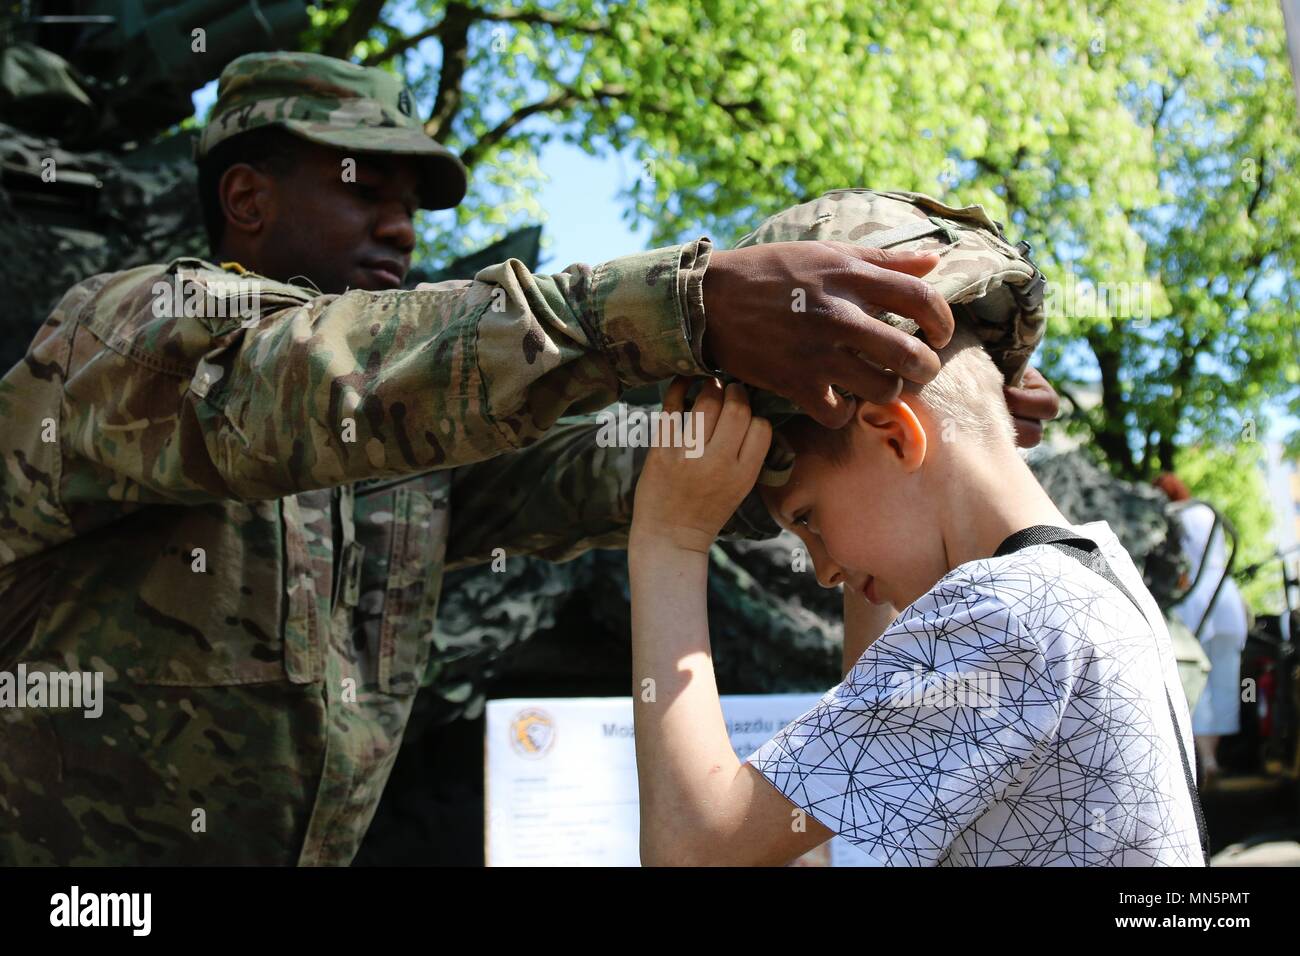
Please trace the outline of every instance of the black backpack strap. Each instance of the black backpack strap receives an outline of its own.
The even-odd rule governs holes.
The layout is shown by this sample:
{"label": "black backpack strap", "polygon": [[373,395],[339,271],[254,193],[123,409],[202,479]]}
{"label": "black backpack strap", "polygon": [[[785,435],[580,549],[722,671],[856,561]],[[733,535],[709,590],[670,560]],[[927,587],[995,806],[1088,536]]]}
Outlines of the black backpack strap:
{"label": "black backpack strap", "polygon": [[[1097,543],[1068,529],[1045,525],[1036,525],[1017,532],[1006,539],[995,552],[994,557],[999,557],[1033,546],[1048,545],[1075,559],[1111,584],[1126,597],[1146,621],[1146,614],[1137,600],[1115,573]],[[1186,783],[1194,812],[1203,859],[1208,866],[1210,858],[1208,834],[1203,812],[1188,756],[1183,743],[1175,708],[1167,685],[1166,696]]]}

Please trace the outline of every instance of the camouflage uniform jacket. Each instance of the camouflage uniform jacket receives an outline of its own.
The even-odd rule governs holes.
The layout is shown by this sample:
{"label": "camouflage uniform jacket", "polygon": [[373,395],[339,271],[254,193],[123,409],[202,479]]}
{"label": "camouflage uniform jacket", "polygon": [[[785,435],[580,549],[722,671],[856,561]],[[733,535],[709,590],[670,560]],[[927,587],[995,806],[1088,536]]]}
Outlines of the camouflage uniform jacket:
{"label": "camouflage uniform jacket", "polygon": [[[609,405],[626,387],[702,371],[702,279],[710,247],[702,240],[545,277],[531,275],[516,259],[426,290],[324,295],[190,258],[89,278],[67,292],[22,359],[0,382],[0,670],[100,671],[105,699],[98,719],[71,708],[0,708],[0,863],[349,863],[373,815],[429,659],[443,570],[523,553],[558,559],[625,541],[639,451],[596,447],[593,425],[557,421]],[[195,314],[179,298],[160,309],[159,284],[178,282]]]}

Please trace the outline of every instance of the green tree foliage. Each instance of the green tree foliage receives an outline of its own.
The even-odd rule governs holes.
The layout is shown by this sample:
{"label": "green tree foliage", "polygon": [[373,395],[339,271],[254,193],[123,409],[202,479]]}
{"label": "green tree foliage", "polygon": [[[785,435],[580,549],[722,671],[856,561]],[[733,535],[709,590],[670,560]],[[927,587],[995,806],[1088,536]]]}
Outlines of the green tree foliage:
{"label": "green tree foliage", "polygon": [[1270,410],[1300,407],[1297,271],[1300,189],[1293,174],[1300,145],[1281,16],[1276,0],[1154,0],[1141,4],[1039,0],[889,0],[866,4],[849,0],[545,0],[535,3],[353,0],[317,10],[309,42],[315,49],[405,71],[423,97],[430,134],[460,150],[473,170],[473,187],[455,225],[428,237],[431,255],[459,254],[537,216],[538,151],[551,138],[565,139],[593,153],[630,149],[641,173],[628,188],[623,214],[652,222],[656,242],[707,233],[726,243],[783,206],[847,185],[889,186],[982,203],[1032,246],[1056,289],[1044,370],[1068,397],[1082,386],[1100,390],[1100,402],[1075,404],[1069,426],[1097,446],[1116,474],[1140,480],[1175,465],[1176,449],[1198,442],[1231,449],[1247,430],[1264,434]]}

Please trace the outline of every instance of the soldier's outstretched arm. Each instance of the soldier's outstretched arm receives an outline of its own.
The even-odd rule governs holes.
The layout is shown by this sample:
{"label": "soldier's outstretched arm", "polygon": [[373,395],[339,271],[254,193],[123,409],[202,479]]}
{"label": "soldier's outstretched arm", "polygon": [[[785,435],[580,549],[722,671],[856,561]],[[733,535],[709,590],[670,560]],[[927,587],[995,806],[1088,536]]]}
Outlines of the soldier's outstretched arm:
{"label": "soldier's outstretched arm", "polygon": [[603,447],[599,438],[603,426],[595,414],[558,423],[542,440],[527,448],[456,469],[450,492],[450,526],[446,564],[449,570],[488,562],[499,556],[531,555],[554,561],[569,560],[592,548],[626,548],[634,493],[647,448]]}
{"label": "soldier's outstretched arm", "polygon": [[[473,463],[533,443],[563,415],[593,411],[613,401],[622,389],[684,372],[700,371],[702,277],[709,245],[702,241],[617,259],[594,268],[575,266],[555,276],[534,276],[516,259],[481,271],[474,281],[446,282],[417,291],[319,296],[256,277],[235,277],[183,259],[183,275],[222,290],[230,317],[209,296],[198,315],[159,315],[157,285],[175,280],[147,267],[96,279],[71,292],[38,337],[28,361],[4,380],[19,416],[59,415],[63,453],[88,464],[81,490],[92,497],[200,501],[214,497],[267,498],[369,478],[395,476]],[[57,398],[30,380],[38,371],[50,387],[63,386]],[[238,314],[251,295],[256,307],[253,320]]]}

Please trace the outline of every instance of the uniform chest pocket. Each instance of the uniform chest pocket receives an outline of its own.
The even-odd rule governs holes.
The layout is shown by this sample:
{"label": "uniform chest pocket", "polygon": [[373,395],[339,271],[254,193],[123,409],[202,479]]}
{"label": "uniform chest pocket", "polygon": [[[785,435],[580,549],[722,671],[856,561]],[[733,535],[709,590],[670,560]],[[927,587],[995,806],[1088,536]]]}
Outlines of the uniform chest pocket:
{"label": "uniform chest pocket", "polygon": [[410,695],[419,689],[431,652],[447,542],[449,481],[447,473],[434,473],[400,481],[359,485],[356,490],[356,537],[365,547],[357,622],[376,655],[378,689],[387,694]]}
{"label": "uniform chest pocket", "polygon": [[221,502],[205,506],[149,509],[145,522],[135,522],[134,533],[156,538],[156,547],[142,548],[137,537],[130,553],[152,555],[150,560],[131,572],[138,576],[131,615],[139,626],[121,668],[136,683],[181,686],[219,686],[284,681],[307,683],[319,678],[320,656],[316,649],[318,627],[311,575],[304,563],[300,523],[293,508],[286,510],[283,501]]}

